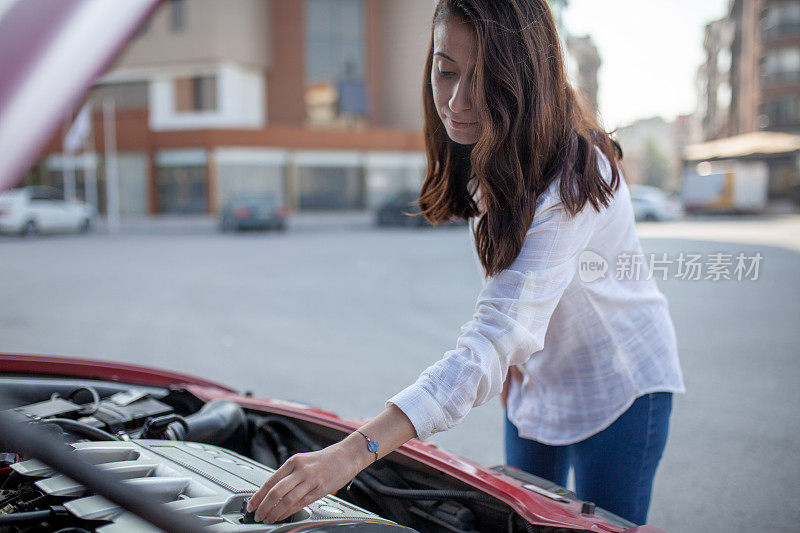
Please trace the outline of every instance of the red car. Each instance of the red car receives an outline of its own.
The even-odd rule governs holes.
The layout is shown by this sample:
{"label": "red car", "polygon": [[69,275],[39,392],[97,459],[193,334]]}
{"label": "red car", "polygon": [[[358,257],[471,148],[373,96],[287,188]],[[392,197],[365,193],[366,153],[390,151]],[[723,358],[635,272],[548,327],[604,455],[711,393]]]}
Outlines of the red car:
{"label": "red car", "polygon": [[[73,453],[100,468],[131,490],[139,489],[164,503],[162,511],[190,515],[200,519],[211,531],[460,531],[556,532],[571,531],[618,532],[659,532],[659,528],[632,524],[591,504],[577,500],[571,492],[550,482],[509,467],[487,468],[427,443],[412,440],[358,475],[348,491],[343,489],[304,508],[282,524],[242,524],[244,503],[282,462],[292,454],[323,447],[343,438],[361,424],[315,408],[277,400],[254,398],[222,385],[186,375],[117,363],[40,356],[0,355],[0,400],[3,408],[39,427],[45,427]],[[0,515],[0,526],[18,527],[2,531],[22,531],[38,524],[36,531],[84,532],[153,531],[153,527],[101,497],[103,488],[93,491],[17,449],[1,449],[0,479],[5,514]]]}
{"label": "red car", "polygon": [[[309,505],[281,524],[250,524],[242,506],[281,463],[294,453],[315,449],[337,441],[361,424],[321,410],[276,400],[254,398],[223,385],[185,375],[116,363],[38,356],[0,355],[0,532],[57,531],[61,533],[165,531],[373,531],[642,532],[661,531],[651,526],[636,527],[547,481],[507,467],[488,468],[446,452],[433,445],[413,440],[360,473],[350,486]],[[51,135],[59,128],[68,109],[79,102],[93,79],[100,74],[155,6],[158,0],[58,0],[11,0],[0,9],[0,49],[14,53],[0,54],[0,147],[0,192],[14,187]]]}

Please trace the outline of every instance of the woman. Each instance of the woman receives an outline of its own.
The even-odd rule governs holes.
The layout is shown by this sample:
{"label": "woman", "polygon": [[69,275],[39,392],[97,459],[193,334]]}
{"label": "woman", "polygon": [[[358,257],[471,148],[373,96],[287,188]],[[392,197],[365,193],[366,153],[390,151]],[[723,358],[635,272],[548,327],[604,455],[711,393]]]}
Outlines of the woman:
{"label": "woman", "polygon": [[259,520],[271,523],[346,485],[358,472],[413,437],[422,439],[457,425],[470,409],[500,394],[507,405],[506,462],[564,485],[569,467],[575,470],[577,495],[637,523],[645,523],[655,469],[665,445],[673,392],[683,392],[674,331],[665,299],[648,276],[613,275],[614,258],[641,254],[628,191],[617,166],[622,152],[582,106],[566,79],[558,37],[546,0],[441,0],[435,10],[424,85],[425,137],[429,167],[420,195],[421,213],[434,223],[457,217],[471,220],[476,253],[485,274],[473,319],[463,326],[455,348],[421,374],[416,382],[387,401],[386,410],[344,440],[321,451],[295,455],[266,482],[247,504]]}

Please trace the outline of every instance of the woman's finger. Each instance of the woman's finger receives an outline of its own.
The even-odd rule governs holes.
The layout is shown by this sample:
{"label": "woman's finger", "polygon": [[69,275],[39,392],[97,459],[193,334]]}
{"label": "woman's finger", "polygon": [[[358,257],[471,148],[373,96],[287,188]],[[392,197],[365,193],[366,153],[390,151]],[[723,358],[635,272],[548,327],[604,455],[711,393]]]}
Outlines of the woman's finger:
{"label": "woman's finger", "polygon": [[264,524],[270,524],[286,518],[290,516],[302,508],[309,494],[316,488],[316,484],[311,480],[305,480],[294,487],[283,496],[276,501],[266,513],[263,518]]}
{"label": "woman's finger", "polygon": [[301,475],[293,473],[280,481],[270,490],[260,503],[256,509],[254,517],[256,521],[263,521],[272,511],[277,505],[281,504],[284,498],[296,487],[302,483],[303,479]]}
{"label": "woman's finger", "polygon": [[257,508],[273,486],[293,471],[295,462],[289,459],[277,470],[269,478],[248,501],[247,507],[247,511],[251,512]]}
{"label": "woman's finger", "polygon": [[255,517],[256,521],[260,521],[264,519],[281,500],[297,486],[304,481],[304,477],[301,471],[295,471],[279,481],[272,487],[261,501],[256,508]]}

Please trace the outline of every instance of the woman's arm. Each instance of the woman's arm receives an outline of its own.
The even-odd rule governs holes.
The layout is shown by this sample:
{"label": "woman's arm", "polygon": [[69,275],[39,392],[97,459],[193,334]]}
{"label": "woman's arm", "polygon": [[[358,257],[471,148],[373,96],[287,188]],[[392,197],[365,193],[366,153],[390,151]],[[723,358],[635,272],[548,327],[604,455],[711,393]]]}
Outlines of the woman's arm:
{"label": "woman's arm", "polygon": [[[479,297],[473,319],[463,326],[455,349],[448,351],[442,359],[423,372],[416,382],[390,399],[385,410],[361,429],[364,434],[380,443],[379,457],[384,456],[413,437],[426,439],[434,433],[452,428],[474,407],[501,393],[509,368],[523,363],[542,347],[550,318],[564,291],[576,273],[579,255],[586,247],[606,207],[597,211],[588,203],[575,217],[569,215],[555,193],[538,208],[520,253],[512,266],[489,279]],[[292,456],[261,488],[248,503],[248,510],[257,509],[256,517],[271,523],[289,516],[304,506],[344,486],[359,472],[375,460],[375,454],[369,452],[364,437],[355,432],[343,440],[320,451]]]}
{"label": "woman's arm", "polygon": [[[375,453],[368,451],[366,438],[355,431],[341,441],[319,451],[294,455],[280,467],[249,501],[247,511],[256,511],[255,520],[270,523],[284,519],[305,506],[341,488],[361,471],[376,460]],[[359,429],[362,433],[379,444],[378,457],[381,458],[416,436],[414,428],[407,416],[397,406],[389,405],[382,413]]]}

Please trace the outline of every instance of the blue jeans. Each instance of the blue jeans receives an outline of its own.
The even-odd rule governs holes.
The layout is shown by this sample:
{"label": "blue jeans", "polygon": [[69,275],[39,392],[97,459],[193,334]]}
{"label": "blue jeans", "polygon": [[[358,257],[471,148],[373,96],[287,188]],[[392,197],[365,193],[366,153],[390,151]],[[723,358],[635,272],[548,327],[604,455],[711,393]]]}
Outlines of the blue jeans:
{"label": "blue jeans", "polygon": [[642,395],[609,427],[582,441],[565,446],[551,446],[520,437],[516,427],[505,417],[505,441],[506,463],[565,487],[569,468],[575,469],[576,494],[579,499],[591,502],[638,525],[646,523],[654,476],[667,440],[673,393],[658,392]]}

